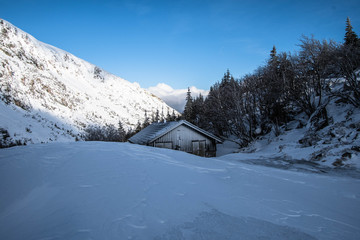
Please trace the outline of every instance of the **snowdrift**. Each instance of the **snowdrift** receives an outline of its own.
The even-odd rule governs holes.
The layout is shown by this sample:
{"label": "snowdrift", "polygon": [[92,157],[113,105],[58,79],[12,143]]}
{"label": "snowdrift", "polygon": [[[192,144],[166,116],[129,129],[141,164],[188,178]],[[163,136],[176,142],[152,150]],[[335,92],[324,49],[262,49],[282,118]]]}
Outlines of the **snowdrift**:
{"label": "snowdrift", "polygon": [[0,239],[180,239],[357,239],[360,234],[360,179],[347,177],[338,177],[249,165],[234,160],[208,159],[176,151],[141,146],[124,143],[77,142],[69,143],[37,144],[0,150]]}

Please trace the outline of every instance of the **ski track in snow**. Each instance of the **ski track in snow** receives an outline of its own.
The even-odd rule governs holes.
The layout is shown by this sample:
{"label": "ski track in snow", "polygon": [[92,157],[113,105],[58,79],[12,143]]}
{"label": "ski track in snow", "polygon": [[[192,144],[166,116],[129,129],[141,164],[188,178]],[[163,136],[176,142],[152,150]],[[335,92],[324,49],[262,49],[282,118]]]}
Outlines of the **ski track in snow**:
{"label": "ski track in snow", "polygon": [[357,239],[360,234],[360,179],[335,176],[285,170],[253,165],[216,158],[203,158],[181,152],[122,143],[77,142],[75,143],[57,143],[0,149],[0,239],[175,239],[275,239]]}

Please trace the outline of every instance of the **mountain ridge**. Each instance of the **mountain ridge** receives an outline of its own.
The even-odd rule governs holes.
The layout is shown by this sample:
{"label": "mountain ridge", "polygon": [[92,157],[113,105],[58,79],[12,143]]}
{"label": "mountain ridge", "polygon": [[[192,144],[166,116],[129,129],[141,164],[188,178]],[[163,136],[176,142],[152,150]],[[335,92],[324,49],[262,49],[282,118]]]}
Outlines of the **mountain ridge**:
{"label": "mountain ridge", "polygon": [[[2,103],[0,107],[3,114],[5,108],[12,109],[11,118],[0,122],[0,128],[9,133],[11,139],[26,142],[45,142],[62,140],[74,140],[89,125],[102,125],[111,124],[116,125],[120,120],[127,129],[133,128],[145,119],[145,111],[149,117],[159,111],[163,116],[176,111],[155,95],[144,89],[137,83],[131,83],[65,51],[40,41],[5,20],[0,19],[0,99]],[[48,128],[50,132],[33,139],[34,133],[38,132],[39,128]],[[33,122],[29,118],[36,119],[41,126],[35,127],[36,123],[26,123]],[[60,129],[59,133],[53,133],[55,129]],[[17,127],[11,121],[18,121]]]}

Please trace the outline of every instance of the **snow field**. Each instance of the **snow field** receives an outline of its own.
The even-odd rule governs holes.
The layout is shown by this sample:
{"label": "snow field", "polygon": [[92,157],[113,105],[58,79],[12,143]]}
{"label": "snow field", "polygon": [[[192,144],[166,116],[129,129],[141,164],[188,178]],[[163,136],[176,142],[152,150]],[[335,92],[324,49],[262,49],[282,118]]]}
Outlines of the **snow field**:
{"label": "snow field", "polygon": [[240,239],[321,239],[357,239],[360,233],[360,180],[355,178],[331,176],[282,170],[216,158],[203,158],[177,151],[147,147],[127,143],[71,142],[41,145],[37,144],[0,150],[0,239],[73,239]]}

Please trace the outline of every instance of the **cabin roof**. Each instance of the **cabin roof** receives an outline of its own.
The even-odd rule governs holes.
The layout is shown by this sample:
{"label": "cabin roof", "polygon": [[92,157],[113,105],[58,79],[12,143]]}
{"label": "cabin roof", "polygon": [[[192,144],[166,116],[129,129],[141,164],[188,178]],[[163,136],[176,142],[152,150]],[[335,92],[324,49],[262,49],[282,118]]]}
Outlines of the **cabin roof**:
{"label": "cabin roof", "polygon": [[220,143],[222,143],[221,139],[206,131],[184,120],[179,120],[181,121],[175,121],[160,123],[153,123],[142,130],[133,136],[129,139],[129,142],[139,144],[145,145],[150,143],[163,136],[166,134],[179,126],[184,125],[210,138],[211,138]]}

